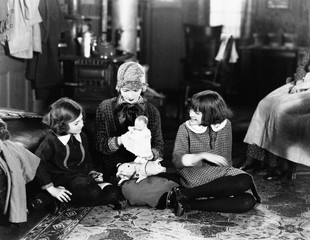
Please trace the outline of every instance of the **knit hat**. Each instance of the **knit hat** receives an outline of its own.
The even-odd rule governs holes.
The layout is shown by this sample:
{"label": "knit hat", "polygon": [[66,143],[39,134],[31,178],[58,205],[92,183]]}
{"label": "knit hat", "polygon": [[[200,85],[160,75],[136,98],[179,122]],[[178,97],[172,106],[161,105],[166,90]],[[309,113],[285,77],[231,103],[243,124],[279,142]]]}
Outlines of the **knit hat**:
{"label": "knit hat", "polygon": [[121,88],[126,87],[134,89],[138,89],[142,88],[142,92],[143,92],[147,89],[145,88],[149,85],[144,81],[146,81],[144,68],[138,63],[136,62],[125,62],[119,67],[117,75],[117,79],[116,90],[120,91]]}

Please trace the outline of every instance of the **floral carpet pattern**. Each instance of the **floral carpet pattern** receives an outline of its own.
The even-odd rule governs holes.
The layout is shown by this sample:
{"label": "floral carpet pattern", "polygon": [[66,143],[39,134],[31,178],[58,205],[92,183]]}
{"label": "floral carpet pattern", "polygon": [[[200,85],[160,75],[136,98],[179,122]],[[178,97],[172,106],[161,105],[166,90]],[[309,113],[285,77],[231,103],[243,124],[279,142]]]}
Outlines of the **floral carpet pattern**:
{"label": "floral carpet pattern", "polygon": [[33,228],[24,236],[19,240],[53,240],[64,239],[67,235],[79,222],[92,208],[90,207],[79,207],[81,208],[68,207],[56,215],[51,215],[49,214],[44,218]]}
{"label": "floral carpet pattern", "polygon": [[85,210],[85,214],[77,214],[78,220],[67,229],[62,229],[63,234],[59,235],[59,238],[49,238],[48,233],[37,239],[56,239],[79,240],[101,240],[105,239],[114,240],[124,239],[125,240],[140,240],[145,239],[176,240],[180,239],[193,240],[197,240],[208,239],[212,240],[229,239],[256,239],[269,239],[302,240],[310,239],[310,190],[309,185],[310,179],[310,175],[301,175],[297,177],[294,185],[285,185],[278,182],[269,182],[262,179],[262,176],[254,176],[256,184],[263,202],[254,209],[248,212],[242,214],[220,213],[193,211],[188,212],[181,217],[176,217],[170,209],[162,210],[151,209],[146,207],[127,207],[125,210],[117,211],[105,206],[100,206]]}

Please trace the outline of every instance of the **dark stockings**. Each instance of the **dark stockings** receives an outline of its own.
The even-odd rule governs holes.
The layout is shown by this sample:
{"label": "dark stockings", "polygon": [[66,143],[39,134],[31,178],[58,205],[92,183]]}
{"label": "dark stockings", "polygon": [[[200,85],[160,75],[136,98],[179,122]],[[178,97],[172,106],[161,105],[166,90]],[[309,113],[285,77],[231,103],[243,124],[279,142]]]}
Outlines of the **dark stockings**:
{"label": "dark stockings", "polygon": [[[200,210],[214,212],[223,212],[238,213],[245,212],[255,207],[255,204],[262,202],[257,192],[255,185],[251,176],[247,174],[240,174],[235,176],[227,176],[216,179],[206,184],[191,188],[181,188],[179,192],[180,195],[177,197],[177,191],[170,192],[169,207],[174,208],[177,204],[177,198],[180,198],[183,205],[194,210]],[[160,198],[157,208],[163,209],[165,205],[167,197],[167,193]],[[253,194],[247,193],[248,190],[251,190]]]}
{"label": "dark stockings", "polygon": [[185,188],[181,189],[181,193],[189,199],[193,199],[211,197],[217,198],[220,197],[225,197],[236,196],[244,193],[248,190],[251,190],[257,202],[260,202],[260,197],[259,197],[255,186],[252,177],[248,174],[240,174],[235,176],[227,176],[216,179],[206,184],[191,188]]}
{"label": "dark stockings", "polygon": [[72,204],[87,205],[100,205],[115,204],[120,199],[121,195],[119,188],[113,185],[109,185],[105,187],[102,189],[95,183],[90,183],[86,185],[82,185],[78,186],[78,185],[68,187],[68,190],[72,192],[71,198],[71,202]]}
{"label": "dark stockings", "polygon": [[[253,208],[256,203],[260,203],[261,201],[251,176],[247,174],[241,174],[234,176],[227,176],[216,179],[206,184],[192,188],[184,188],[179,191],[188,199],[188,201],[191,209],[196,210],[200,210],[214,212],[223,212],[238,213],[245,212]],[[245,192],[249,190],[252,190],[253,195]],[[203,199],[196,200],[199,198],[205,198]]]}
{"label": "dark stockings", "polygon": [[256,203],[254,197],[249,193],[241,193],[243,194],[232,196],[234,197],[222,197],[212,198],[204,200],[190,200],[189,205],[190,203],[190,209],[195,210],[199,210],[213,212],[235,213],[240,213],[248,211],[254,208],[254,207]]}

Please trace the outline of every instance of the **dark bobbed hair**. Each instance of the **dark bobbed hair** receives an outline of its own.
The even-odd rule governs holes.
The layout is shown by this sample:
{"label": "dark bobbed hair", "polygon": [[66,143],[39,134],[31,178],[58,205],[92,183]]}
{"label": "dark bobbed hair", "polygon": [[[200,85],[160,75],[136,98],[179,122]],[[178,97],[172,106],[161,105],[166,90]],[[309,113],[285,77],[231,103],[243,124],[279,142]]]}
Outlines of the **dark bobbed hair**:
{"label": "dark bobbed hair", "polygon": [[216,124],[220,123],[226,119],[227,119],[231,118],[233,114],[231,110],[229,109],[224,100],[217,92],[210,90],[207,90],[200,92],[193,95],[189,104],[189,110],[198,111],[202,113],[202,125],[204,126],[208,126],[212,124]]}
{"label": "dark bobbed hair", "polygon": [[82,107],[78,103],[71,99],[66,97],[59,99],[51,105],[51,108],[49,112],[44,116],[43,121],[46,124],[58,135],[65,135],[69,132],[69,127],[68,123],[72,122],[73,121],[79,117],[81,113],[82,113],[84,117],[84,112]]}

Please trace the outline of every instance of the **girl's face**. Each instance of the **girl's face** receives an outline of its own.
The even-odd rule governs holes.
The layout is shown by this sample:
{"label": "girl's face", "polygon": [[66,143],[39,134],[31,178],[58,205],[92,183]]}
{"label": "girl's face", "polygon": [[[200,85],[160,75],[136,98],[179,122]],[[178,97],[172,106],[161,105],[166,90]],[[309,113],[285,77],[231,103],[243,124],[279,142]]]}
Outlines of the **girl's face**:
{"label": "girl's face", "polygon": [[141,94],[142,90],[141,88],[139,89],[131,89],[124,87],[120,89],[121,94],[125,101],[132,104],[132,103],[136,103],[138,100]]}
{"label": "girl's face", "polygon": [[202,116],[203,116],[201,112],[199,111],[195,111],[192,109],[189,110],[190,121],[191,122],[189,122],[191,126],[201,125],[202,121]]}
{"label": "girl's face", "polygon": [[68,124],[69,128],[68,133],[73,134],[77,134],[81,133],[83,127],[84,125],[82,112],[79,117],[73,121],[69,123]]}

